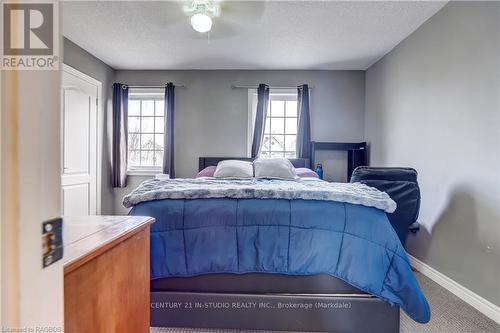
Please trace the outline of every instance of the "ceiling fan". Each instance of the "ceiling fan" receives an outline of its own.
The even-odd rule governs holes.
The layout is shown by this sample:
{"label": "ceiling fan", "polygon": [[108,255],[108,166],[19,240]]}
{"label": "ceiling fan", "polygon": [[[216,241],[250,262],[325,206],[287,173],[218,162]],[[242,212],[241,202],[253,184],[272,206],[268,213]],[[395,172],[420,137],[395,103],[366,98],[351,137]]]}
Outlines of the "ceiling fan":
{"label": "ceiling fan", "polygon": [[195,31],[202,33],[209,32],[212,27],[212,19],[220,16],[221,11],[221,7],[219,3],[215,1],[207,0],[192,0],[189,4],[184,5],[183,9],[185,14],[191,17],[191,25]]}
{"label": "ceiling fan", "polygon": [[210,0],[190,0],[184,2],[183,9],[184,14],[189,17],[192,28],[199,33],[210,33],[210,38],[214,38],[218,39],[239,34],[253,27],[260,19],[263,13],[265,5],[265,1],[232,1]]}

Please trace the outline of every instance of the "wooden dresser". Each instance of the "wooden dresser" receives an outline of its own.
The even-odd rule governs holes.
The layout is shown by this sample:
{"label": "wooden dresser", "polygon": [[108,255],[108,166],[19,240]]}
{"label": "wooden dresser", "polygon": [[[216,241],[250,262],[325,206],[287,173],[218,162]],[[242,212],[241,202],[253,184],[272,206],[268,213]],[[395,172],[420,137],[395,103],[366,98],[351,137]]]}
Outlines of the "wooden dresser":
{"label": "wooden dresser", "polygon": [[64,299],[65,333],[80,333],[149,332],[150,320],[150,272],[149,263],[150,251],[149,228],[154,219],[148,217],[126,216],[91,216],[87,217],[65,217],[63,224],[64,256]]}

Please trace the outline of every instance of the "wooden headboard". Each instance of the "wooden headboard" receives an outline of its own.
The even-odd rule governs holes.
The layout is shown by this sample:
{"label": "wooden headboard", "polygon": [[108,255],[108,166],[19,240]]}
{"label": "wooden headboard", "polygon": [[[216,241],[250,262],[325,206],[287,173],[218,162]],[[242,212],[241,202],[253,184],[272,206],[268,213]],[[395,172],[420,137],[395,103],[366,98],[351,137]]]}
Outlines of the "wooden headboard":
{"label": "wooden headboard", "polygon": [[[225,160],[234,160],[253,161],[254,159],[255,158],[241,157],[199,157],[199,171],[200,171],[209,166],[216,166],[220,161]],[[297,168],[304,167],[309,167],[310,164],[309,159],[303,159],[299,158],[297,159],[289,159],[292,164]]]}

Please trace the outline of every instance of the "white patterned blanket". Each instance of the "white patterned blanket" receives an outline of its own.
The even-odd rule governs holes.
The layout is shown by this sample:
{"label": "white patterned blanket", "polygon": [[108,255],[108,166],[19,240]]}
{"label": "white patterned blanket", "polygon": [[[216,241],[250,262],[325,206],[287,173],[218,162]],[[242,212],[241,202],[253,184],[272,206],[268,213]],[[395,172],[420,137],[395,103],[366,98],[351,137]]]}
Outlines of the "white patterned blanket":
{"label": "white patterned blanket", "polygon": [[329,201],[334,201],[374,207],[390,213],[394,212],[397,204],[384,192],[360,183],[331,183],[311,178],[291,181],[264,179],[226,179],[206,178],[184,179],[178,178],[169,180],[159,180],[155,179],[145,181],[137,188],[123,198],[123,205],[129,208],[141,202],[164,199],[192,199],[215,198],[225,198],[246,199],[250,198],[267,199],[286,199],[291,200],[295,199]]}

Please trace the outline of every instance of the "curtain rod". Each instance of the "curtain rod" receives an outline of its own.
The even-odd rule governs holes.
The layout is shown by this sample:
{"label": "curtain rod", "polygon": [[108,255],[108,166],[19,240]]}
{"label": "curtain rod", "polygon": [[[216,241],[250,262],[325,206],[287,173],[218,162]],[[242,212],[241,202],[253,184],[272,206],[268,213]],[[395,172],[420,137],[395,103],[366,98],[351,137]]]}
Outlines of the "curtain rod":
{"label": "curtain rod", "polygon": [[[258,85],[232,85],[231,87],[234,89],[257,89],[258,87]],[[296,89],[299,87],[297,86],[269,86],[270,89]],[[314,87],[310,86],[309,85],[309,89],[311,89]]]}
{"label": "curtain rod", "polygon": [[[166,84],[164,85],[133,85],[123,84],[129,88],[165,88]],[[175,84],[174,82],[174,86],[177,87],[182,88],[186,88],[186,85],[182,84]]]}

